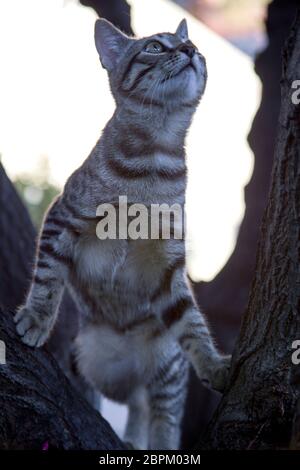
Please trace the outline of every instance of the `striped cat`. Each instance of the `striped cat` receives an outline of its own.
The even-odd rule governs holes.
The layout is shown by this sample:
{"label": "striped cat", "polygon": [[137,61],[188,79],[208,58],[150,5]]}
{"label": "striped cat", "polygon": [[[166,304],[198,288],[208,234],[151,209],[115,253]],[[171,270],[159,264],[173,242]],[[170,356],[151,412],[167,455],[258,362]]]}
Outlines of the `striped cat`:
{"label": "striped cat", "polygon": [[82,323],[75,347],[78,370],[92,386],[111,399],[128,404],[129,412],[125,440],[138,449],[178,449],[180,442],[180,429],[187,389],[187,359],[191,362],[203,383],[222,392],[226,383],[230,359],[217,351],[204,318],[197,307],[187,280],[185,265],[185,245],[183,239],[134,240],[130,239],[100,240],[96,235],[96,208],[103,203],[116,203],[120,195],[126,195],[130,203],[183,205],[185,201],[186,177],[184,142],[193,114],[204,91],[206,82],[205,60],[188,38],[186,20],[181,22],[175,34],[163,33],[140,39],[127,37],[107,21],[101,19],[96,22],[95,41],[102,65],[108,72],[111,90],[116,102],[116,110],[88,159],[69,178],[62,193],[54,202],[47,213],[40,236],[34,277],[25,305],[20,307],[15,317],[17,331],[27,345],[39,347],[45,343],[53,328],[64,288],[70,289],[79,303],[82,313]]}

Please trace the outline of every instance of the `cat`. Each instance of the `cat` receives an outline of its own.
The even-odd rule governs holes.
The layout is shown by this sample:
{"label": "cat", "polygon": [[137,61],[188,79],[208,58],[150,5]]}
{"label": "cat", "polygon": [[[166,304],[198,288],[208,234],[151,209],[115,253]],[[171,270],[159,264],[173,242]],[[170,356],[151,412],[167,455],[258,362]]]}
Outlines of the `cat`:
{"label": "cat", "polygon": [[89,157],[68,179],[62,193],[51,205],[45,217],[39,240],[34,276],[25,304],[20,307],[15,315],[16,329],[25,344],[35,347],[43,346],[55,323],[62,294],[66,287],[72,292],[82,311],[81,327],[75,342],[77,368],[87,382],[107,397],[128,405],[129,415],[124,439],[135,449],[177,449],[180,444],[180,429],[187,389],[188,361],[192,364],[203,383],[221,392],[226,384],[231,358],[218,353],[205,320],[194,299],[187,278],[185,263],[185,239],[113,239],[100,240],[96,235],[97,218],[96,209],[100,204],[111,203],[116,204],[120,195],[126,195],[130,203],[151,204],[179,204],[182,208],[185,202],[186,174],[184,142],[194,112],[205,89],[207,77],[205,59],[188,37],[187,23],[183,19],[174,34],[168,33],[157,34],[140,39],[128,37],[106,20],[98,19],[95,26],[95,41],[102,65],[107,71],[116,109]]}

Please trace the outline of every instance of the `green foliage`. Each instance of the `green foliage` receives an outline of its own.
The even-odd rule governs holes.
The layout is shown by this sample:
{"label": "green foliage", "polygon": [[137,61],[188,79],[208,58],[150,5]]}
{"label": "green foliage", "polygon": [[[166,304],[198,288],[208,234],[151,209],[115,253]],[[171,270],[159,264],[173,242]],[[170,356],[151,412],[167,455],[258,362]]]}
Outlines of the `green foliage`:
{"label": "green foliage", "polygon": [[56,195],[60,192],[59,188],[50,182],[49,181],[49,169],[48,160],[46,157],[41,160],[40,166],[35,173],[30,175],[26,174],[19,175],[14,181],[14,184],[23,201],[28,209],[34,224],[38,230],[40,228],[45,212],[49,205]]}

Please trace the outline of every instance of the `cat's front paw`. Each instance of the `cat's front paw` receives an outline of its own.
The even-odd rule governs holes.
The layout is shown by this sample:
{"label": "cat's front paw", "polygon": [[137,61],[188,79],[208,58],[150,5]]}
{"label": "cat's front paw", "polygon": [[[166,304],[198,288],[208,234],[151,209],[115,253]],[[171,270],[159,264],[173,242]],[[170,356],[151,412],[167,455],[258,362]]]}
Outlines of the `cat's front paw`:
{"label": "cat's front paw", "polygon": [[226,355],[220,357],[214,364],[210,371],[210,375],[209,380],[211,388],[222,393],[227,385],[231,360],[231,355]]}
{"label": "cat's front paw", "polygon": [[16,329],[18,333],[21,337],[22,341],[26,344],[33,347],[39,347],[43,345],[47,339],[50,333],[51,325],[48,318],[42,319],[40,314],[32,309],[25,306],[20,308],[14,317],[14,320],[16,324]]}

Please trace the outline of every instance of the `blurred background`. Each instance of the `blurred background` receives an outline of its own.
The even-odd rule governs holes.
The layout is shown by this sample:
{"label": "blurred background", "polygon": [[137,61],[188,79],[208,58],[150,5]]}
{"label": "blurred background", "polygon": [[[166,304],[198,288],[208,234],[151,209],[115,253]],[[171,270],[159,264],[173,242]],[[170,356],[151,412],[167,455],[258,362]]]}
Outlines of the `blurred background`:
{"label": "blurred background", "polygon": [[[187,18],[190,37],[207,60],[208,74],[207,89],[194,118],[187,140],[188,169],[189,175],[187,197],[187,244],[188,268],[198,301],[206,313],[222,349],[227,352],[232,350],[247,299],[254,267],[260,220],[265,206],[272,164],[280,97],[281,50],[298,6],[295,0],[233,0],[17,0],[0,1],[0,158],[5,170],[28,209],[35,227],[39,227],[46,208],[55,195],[61,190],[68,176],[88,155],[115,107],[109,89],[106,73],[101,67],[93,40],[94,24],[98,15],[107,18],[127,33],[142,36],[164,31],[174,31],[183,17]],[[192,374],[183,437],[186,446],[192,446],[217,404],[217,394],[203,390]],[[104,400],[103,413],[120,435],[124,426],[126,409]]]}

